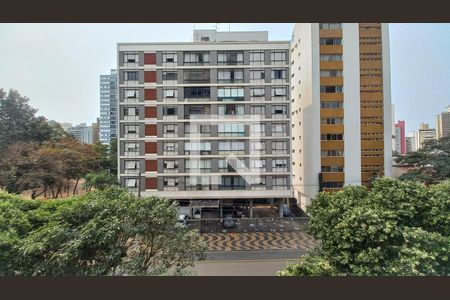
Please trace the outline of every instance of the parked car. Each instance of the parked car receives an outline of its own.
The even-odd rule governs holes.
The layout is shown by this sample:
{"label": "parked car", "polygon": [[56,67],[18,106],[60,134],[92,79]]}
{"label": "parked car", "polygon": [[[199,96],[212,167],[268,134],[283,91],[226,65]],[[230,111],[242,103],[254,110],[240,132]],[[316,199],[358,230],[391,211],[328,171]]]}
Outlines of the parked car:
{"label": "parked car", "polygon": [[236,223],[231,214],[227,214],[229,215],[225,215],[225,217],[223,221],[223,226],[226,228],[234,228],[236,225]]}
{"label": "parked car", "polygon": [[282,210],[283,214],[283,217],[292,217],[292,212],[290,208],[289,208],[287,204],[283,204]]}
{"label": "parked car", "polygon": [[245,216],[245,209],[240,207],[236,207],[234,211],[234,216],[237,218],[244,218]]}

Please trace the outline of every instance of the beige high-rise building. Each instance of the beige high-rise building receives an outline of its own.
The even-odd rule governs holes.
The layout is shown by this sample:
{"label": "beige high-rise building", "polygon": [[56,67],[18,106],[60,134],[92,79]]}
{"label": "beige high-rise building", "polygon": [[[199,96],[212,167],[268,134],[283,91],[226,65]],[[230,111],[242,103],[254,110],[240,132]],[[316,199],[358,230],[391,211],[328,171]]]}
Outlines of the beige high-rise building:
{"label": "beige high-rise building", "polygon": [[433,128],[429,128],[429,124],[425,123],[421,123],[418,130],[415,131],[415,136],[416,148],[417,150],[423,147],[424,142],[430,140],[435,140],[436,138],[436,130]]}
{"label": "beige high-rise building", "polygon": [[450,106],[448,106],[445,111],[441,113],[436,116],[436,138],[439,139],[450,136]]}
{"label": "beige high-rise building", "polygon": [[294,196],[303,210],[319,191],[335,191],[346,185],[352,184],[368,186],[374,177],[383,176],[390,176],[392,161],[392,135],[390,81],[390,70],[388,25],[377,23],[301,23],[295,25],[291,47],[291,90],[292,110],[293,188]]}

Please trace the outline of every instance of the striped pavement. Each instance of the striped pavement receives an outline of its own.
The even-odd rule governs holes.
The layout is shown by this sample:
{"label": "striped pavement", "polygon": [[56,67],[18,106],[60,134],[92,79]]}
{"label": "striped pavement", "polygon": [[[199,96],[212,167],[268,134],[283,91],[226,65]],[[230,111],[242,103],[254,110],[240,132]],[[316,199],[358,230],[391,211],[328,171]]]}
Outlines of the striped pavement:
{"label": "striped pavement", "polygon": [[296,249],[308,251],[315,247],[318,243],[310,236],[303,232],[294,231],[292,232],[257,232],[235,233],[211,233],[201,234],[201,239],[206,242],[209,251],[232,251],[255,250],[269,250]]}

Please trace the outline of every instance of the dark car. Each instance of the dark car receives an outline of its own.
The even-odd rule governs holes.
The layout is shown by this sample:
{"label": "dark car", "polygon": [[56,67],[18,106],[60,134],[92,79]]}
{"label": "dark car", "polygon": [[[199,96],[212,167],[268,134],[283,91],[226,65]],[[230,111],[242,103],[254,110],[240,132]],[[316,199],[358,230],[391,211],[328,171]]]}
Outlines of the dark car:
{"label": "dark car", "polygon": [[223,222],[223,226],[226,228],[234,228],[236,225],[236,223],[231,214],[227,214],[229,215],[225,215]]}

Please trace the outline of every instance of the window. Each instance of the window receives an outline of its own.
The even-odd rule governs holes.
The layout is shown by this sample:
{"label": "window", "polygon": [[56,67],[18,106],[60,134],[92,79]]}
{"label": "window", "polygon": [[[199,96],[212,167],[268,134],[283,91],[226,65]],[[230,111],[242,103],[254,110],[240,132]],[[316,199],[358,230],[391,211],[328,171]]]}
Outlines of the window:
{"label": "window", "polygon": [[194,154],[211,154],[211,142],[202,142],[197,141],[193,142],[186,142],[185,145],[185,155]]}
{"label": "window", "polygon": [[274,123],[272,126],[272,136],[287,136],[287,124],[283,123]]}
{"label": "window", "polygon": [[264,51],[253,51],[249,53],[250,57],[250,65],[264,65]]}
{"label": "window", "polygon": [[178,153],[178,143],[176,142],[164,142],[163,145],[163,153],[166,155],[177,155]]}
{"label": "window", "polygon": [[139,118],[139,112],[138,108],[134,107],[128,107],[124,108],[124,120],[138,120]]}
{"label": "window", "polygon": [[323,182],[322,185],[325,188],[342,188],[343,184],[343,182]]}
{"label": "window", "polygon": [[176,124],[164,124],[163,127],[163,136],[166,137],[177,137],[178,135],[178,125]]}
{"label": "window", "polygon": [[137,99],[139,94],[139,90],[137,89],[128,89],[126,90],[125,91],[125,99]]}
{"label": "window", "polygon": [[125,172],[126,174],[139,173],[139,167],[138,169],[139,163],[139,161],[135,160],[125,160],[124,162],[124,166]]}
{"label": "window", "polygon": [[321,124],[333,124],[331,125],[338,124],[343,124],[343,118],[337,117],[333,117],[331,118],[321,118]]}
{"label": "window", "polygon": [[272,114],[275,118],[281,115],[282,117],[286,115],[287,115],[287,106],[285,105],[272,105]]}
{"label": "window", "polygon": [[287,177],[273,177],[272,180],[272,186],[274,190],[287,189],[288,187],[287,181],[288,183]]}
{"label": "window", "polygon": [[342,39],[340,38],[320,38],[320,45],[341,45],[342,41]]}
{"label": "window", "polygon": [[163,65],[168,66],[172,66],[177,65],[177,53],[175,52],[164,52],[163,55]]}
{"label": "window", "polygon": [[178,160],[165,160],[163,161],[164,173],[174,173],[178,172]]}
{"label": "window", "polygon": [[124,73],[125,77],[125,81],[138,81],[138,72],[136,71],[125,71]]}
{"label": "window", "polygon": [[206,98],[210,98],[210,88],[208,87],[185,87],[184,90],[184,97],[187,98],[202,98],[200,99]]}
{"label": "window", "polygon": [[218,72],[218,83],[240,83],[244,82],[244,79],[243,70],[231,69],[219,69]]}
{"label": "window", "polygon": [[321,84],[320,88],[320,92],[323,93],[342,93],[343,91],[343,86],[322,86]]}
{"label": "window", "polygon": [[250,154],[264,154],[266,151],[266,146],[265,141],[250,141]]}
{"label": "window", "polygon": [[176,82],[177,80],[177,71],[163,71],[162,76],[162,78],[163,82]]}
{"label": "window", "polygon": [[164,177],[163,180],[163,189],[166,190],[174,191],[178,190],[179,178],[177,177]]}
{"label": "window", "polygon": [[262,176],[252,176],[251,181],[251,189],[254,190],[265,190],[266,188],[266,177]]}
{"label": "window", "polygon": [[139,143],[133,142],[125,142],[124,145],[124,155],[127,156],[135,156],[139,155]]}
{"label": "window", "polygon": [[343,150],[322,150],[321,152],[321,156],[326,157],[340,157],[344,156]]}
{"label": "window", "polygon": [[219,172],[235,172],[242,169],[245,169],[245,165],[242,160],[236,159],[220,159],[219,158],[218,163]]}
{"label": "window", "polygon": [[251,88],[250,91],[250,97],[253,98],[258,98],[265,97],[265,88],[261,87],[262,88]]}
{"label": "window", "polygon": [[324,54],[322,55],[321,53],[320,57],[320,61],[342,61],[342,55],[338,54],[340,55],[330,55]]}
{"label": "window", "polygon": [[272,87],[271,91],[271,95],[272,97],[281,98],[286,98],[287,94],[287,88],[285,87]]}
{"label": "window", "polygon": [[136,188],[138,185],[138,180],[133,178],[125,178],[125,186],[128,188]]}
{"label": "window", "polygon": [[251,106],[251,113],[252,115],[256,115],[265,117],[265,106],[263,105],[258,105],[254,106]]}
{"label": "window", "polygon": [[191,176],[189,177],[185,177],[185,180],[186,190],[210,190],[211,188],[211,182],[210,177]]}
{"label": "window", "polygon": [[283,141],[272,141],[272,154],[287,154],[287,142]]}
{"label": "window", "polygon": [[133,64],[138,62],[138,53],[136,52],[125,52],[124,55],[124,63],[127,64]]}
{"label": "window", "polygon": [[271,72],[271,76],[272,80],[286,80],[286,69],[273,69]]}
{"label": "window", "polygon": [[232,153],[237,154],[245,154],[245,145],[244,141],[219,141],[218,147],[219,153],[220,154],[228,154]]}
{"label": "window", "polygon": [[125,125],[125,137],[127,138],[134,137],[138,137],[139,135],[139,125]]}
{"label": "window", "polygon": [[244,124],[234,123],[226,123],[224,124],[218,124],[218,136],[228,137],[235,136],[245,136],[245,133]]}
{"label": "window", "polygon": [[264,81],[265,79],[265,70],[263,69],[258,69],[256,70],[250,70],[250,80],[251,82],[260,81]]}
{"label": "window", "polygon": [[341,109],[343,106],[343,102],[332,101],[330,102],[321,102],[320,105],[322,109]]}
{"label": "window", "polygon": [[272,162],[272,172],[287,172],[288,168],[288,166],[287,168],[288,163],[287,159],[273,159]]}
{"label": "window", "polygon": [[184,52],[184,64],[187,65],[206,65],[210,63],[210,56],[209,52]]}
{"label": "window", "polygon": [[282,50],[283,51],[273,51],[271,54],[271,60],[272,64],[285,64],[286,62],[286,51]]}
{"label": "window", "polygon": [[226,116],[233,115],[244,115],[244,106],[242,105],[230,104],[226,104],[228,105],[219,105],[218,108],[218,115],[221,116],[228,115]]}
{"label": "window", "polygon": [[210,71],[208,70],[184,70],[183,74],[184,82],[189,83],[209,83],[210,81]]}
{"label": "window", "polygon": [[265,172],[266,168],[266,160],[264,159],[251,159],[250,162],[250,168],[252,171],[253,172]]}
{"label": "window", "polygon": [[206,115],[210,114],[210,107],[205,105],[186,105],[184,109],[185,112],[184,113],[186,119],[190,119],[201,118],[202,115]]}
{"label": "window", "polygon": [[207,173],[211,172],[211,160],[190,159],[185,161],[185,165],[186,173]]}
{"label": "window", "polygon": [[259,123],[255,124],[251,124],[250,127],[250,134],[251,136],[256,135],[265,135],[266,129],[266,125],[262,123],[263,124]]}
{"label": "window", "polygon": [[320,72],[320,76],[323,77],[342,77],[342,70],[321,70]]}
{"label": "window", "polygon": [[321,166],[321,172],[343,172],[343,166]]}
{"label": "window", "polygon": [[231,51],[227,51],[229,52],[218,52],[218,65],[238,65],[243,64],[243,52]]}
{"label": "window", "polygon": [[163,98],[166,99],[174,99],[178,97],[178,90],[176,89],[164,89],[163,92]]}
{"label": "window", "polygon": [[343,134],[321,134],[321,139],[322,141],[333,140],[343,140]]}
{"label": "window", "polygon": [[209,136],[211,132],[209,124],[186,124],[185,127],[185,134],[188,135],[196,135]]}
{"label": "window", "polygon": [[319,26],[320,29],[341,29],[341,23],[320,23]]}
{"label": "window", "polygon": [[218,99],[219,101],[228,100],[235,101],[244,100],[244,88],[238,87],[225,87],[223,88],[218,88]]}
{"label": "window", "polygon": [[177,107],[171,106],[163,106],[163,119],[176,119],[178,117],[177,114]]}
{"label": "window", "polygon": [[219,187],[219,189],[224,190],[228,190],[245,189],[245,182],[243,178],[239,176],[221,176],[221,183]]}

